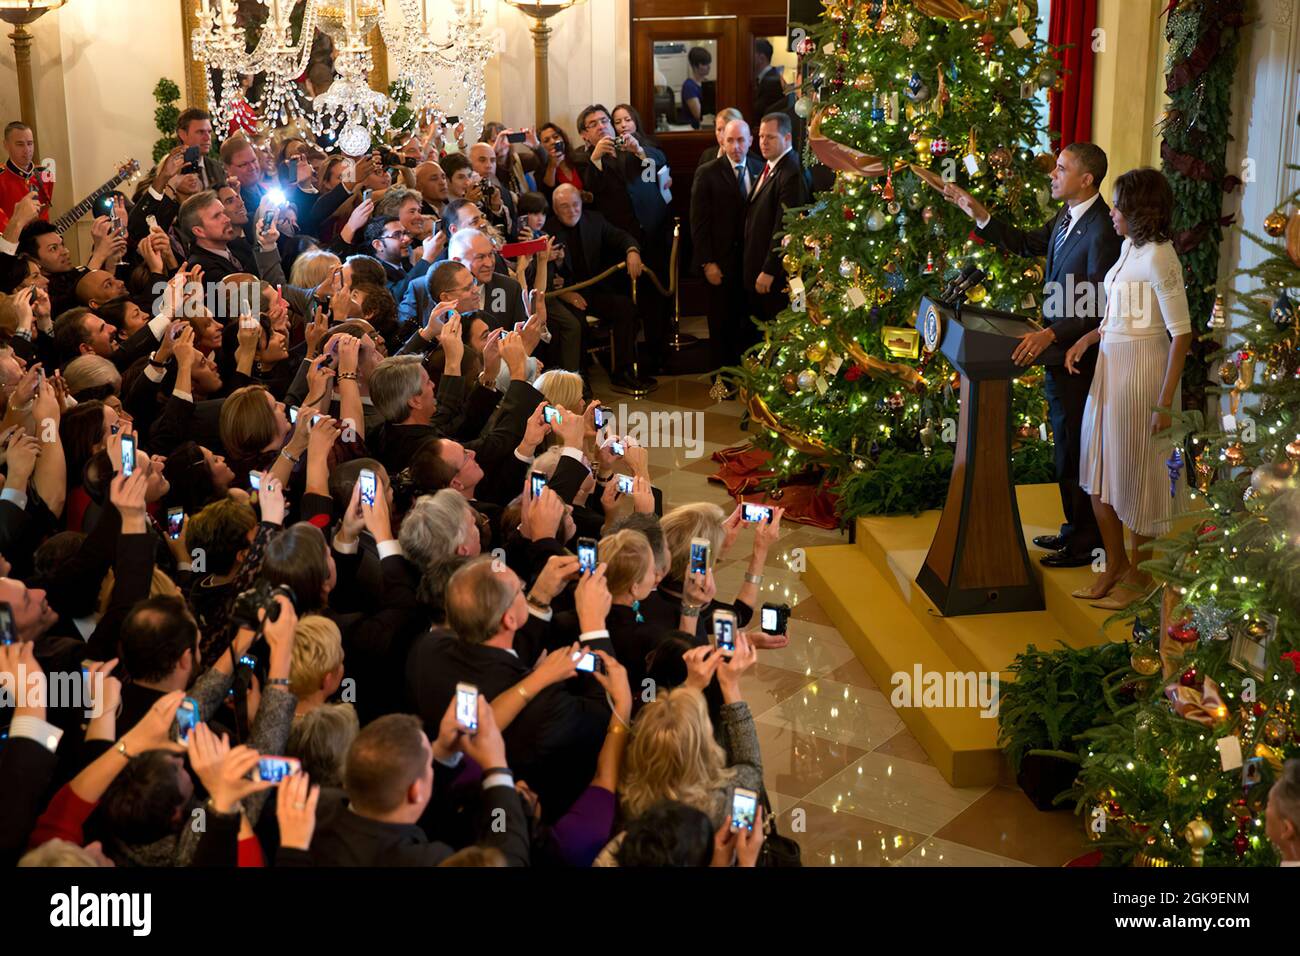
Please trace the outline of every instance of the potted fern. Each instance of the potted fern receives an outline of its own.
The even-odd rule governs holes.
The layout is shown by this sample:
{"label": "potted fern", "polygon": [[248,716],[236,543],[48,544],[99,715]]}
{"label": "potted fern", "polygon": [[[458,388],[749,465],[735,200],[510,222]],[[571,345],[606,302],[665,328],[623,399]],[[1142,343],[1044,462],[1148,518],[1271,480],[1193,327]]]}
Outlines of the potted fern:
{"label": "potted fern", "polygon": [[1128,643],[1107,643],[1077,650],[1063,644],[1059,650],[1040,650],[1031,644],[1018,656],[1008,670],[1016,676],[1014,682],[1003,687],[999,708],[999,743],[1021,788],[1040,811],[1059,808],[1058,797],[1071,788],[1081,762],[1079,735],[1099,724],[1109,722],[1124,709],[1115,693],[1130,676]]}

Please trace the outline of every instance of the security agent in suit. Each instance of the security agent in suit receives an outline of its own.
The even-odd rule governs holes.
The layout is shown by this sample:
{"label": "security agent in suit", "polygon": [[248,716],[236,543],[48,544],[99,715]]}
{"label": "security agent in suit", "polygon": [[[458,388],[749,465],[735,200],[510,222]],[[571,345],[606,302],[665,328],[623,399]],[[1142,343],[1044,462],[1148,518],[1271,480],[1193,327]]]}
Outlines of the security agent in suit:
{"label": "security agent in suit", "polygon": [[760,39],[755,42],[754,51],[754,62],[758,72],[753,100],[756,118],[761,119],[771,112],[781,110],[787,103],[787,94],[782,79],[782,70],[771,63],[774,51],[772,44],[767,39]]}
{"label": "security agent in suit", "polygon": [[709,300],[708,317],[712,364],[715,368],[739,364],[742,352],[757,339],[757,330],[750,320],[747,289],[744,278],[745,227],[750,193],[760,177],[765,164],[749,152],[752,138],[749,126],[742,118],[726,123],[723,139],[724,155],[699,167],[694,177],[691,196],[691,225],[695,262],[708,283]]}
{"label": "security agent in suit", "polygon": [[[1119,256],[1122,240],[1114,231],[1107,204],[1097,192],[1108,168],[1105,153],[1092,143],[1074,143],[1061,150],[1052,173],[1052,197],[1066,203],[1049,222],[1033,230],[1024,230],[993,218],[985,206],[952,182],[945,186],[945,196],[974,218],[979,236],[1010,252],[1027,257],[1046,256],[1044,330],[1023,335],[1012,357],[1021,366],[1032,364],[1051,344],[1062,345],[1062,355],[1080,337],[1099,326],[1104,313],[1103,279]],[[1077,367],[1079,374],[1070,376],[1062,365],[1046,366],[1046,390],[1054,439],[1055,463],[1065,520],[1058,534],[1035,537],[1034,544],[1051,552],[1039,560],[1048,567],[1077,567],[1089,564],[1102,542],[1089,497],[1079,486],[1080,444],[1083,415],[1096,361],[1095,349]]]}
{"label": "security agent in suit", "polygon": [[744,280],[752,312],[765,322],[773,319],[788,303],[781,249],[776,239],[783,229],[783,220],[786,209],[807,205],[809,194],[798,157],[792,147],[792,129],[789,116],[783,113],[769,113],[762,118],[759,131],[759,148],[765,164],[750,194],[745,221],[744,258]]}

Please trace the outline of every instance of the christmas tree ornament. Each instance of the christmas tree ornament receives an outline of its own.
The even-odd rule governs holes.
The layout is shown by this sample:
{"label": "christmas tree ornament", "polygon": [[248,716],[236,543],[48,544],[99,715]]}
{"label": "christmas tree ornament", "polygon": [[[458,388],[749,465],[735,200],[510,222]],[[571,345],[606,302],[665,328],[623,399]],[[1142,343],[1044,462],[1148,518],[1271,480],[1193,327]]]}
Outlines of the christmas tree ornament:
{"label": "christmas tree ornament", "polygon": [[908,196],[908,207],[914,210],[922,208],[924,201],[924,197],[919,191],[913,193]]}
{"label": "christmas tree ornament", "polygon": [[904,406],[905,400],[901,393],[896,392],[887,397],[887,404],[890,410],[895,411],[901,410]]}
{"label": "christmas tree ornament", "polygon": [[710,387],[709,394],[710,398],[716,403],[720,403],[728,397],[729,392],[721,377],[716,377]]}
{"label": "christmas tree ornament", "polygon": [[1219,378],[1222,384],[1226,386],[1231,386],[1236,382],[1239,374],[1239,369],[1235,361],[1231,359],[1225,359],[1220,365],[1218,369]]}
{"label": "christmas tree ornament", "polygon": [[901,204],[895,200],[888,203],[886,209],[888,214],[898,217],[898,222],[901,224],[907,222],[901,211],[902,209]]}
{"label": "christmas tree ornament", "polygon": [[919,35],[912,26],[909,18],[909,20],[899,37],[899,43],[909,50],[912,50],[920,40]]}
{"label": "christmas tree ornament", "polygon": [[1274,464],[1262,464],[1255,468],[1251,475],[1251,488],[1263,496],[1270,496],[1282,491],[1290,491],[1300,487],[1300,476],[1295,465],[1288,461]]}
{"label": "christmas tree ornament", "polygon": [[1000,146],[989,152],[988,160],[991,167],[1000,170],[1006,170],[1011,166],[1013,158],[1011,150],[1004,146]]}
{"label": "christmas tree ornament", "polygon": [[813,108],[812,100],[806,96],[801,96],[795,101],[794,108],[795,113],[801,118],[806,120],[811,116]]}
{"label": "christmas tree ornament", "polygon": [[1184,671],[1179,678],[1179,682],[1182,687],[1195,688],[1199,682],[1199,676],[1195,665]]}
{"label": "christmas tree ornament", "polygon": [[932,140],[930,147],[931,154],[935,156],[945,156],[949,150],[949,144],[947,140],[941,136]]}
{"label": "christmas tree ornament", "polygon": [[1244,833],[1238,832],[1233,839],[1233,848],[1237,856],[1243,857],[1249,848],[1249,839]]}
{"label": "christmas tree ornament", "polygon": [[885,182],[880,190],[881,198],[887,202],[891,202],[895,200],[895,191],[892,179],[892,169],[887,172]]}
{"label": "christmas tree ornament", "polygon": [[1274,717],[1265,722],[1262,733],[1265,742],[1273,746],[1280,746],[1290,738],[1290,731],[1285,722],[1278,718]]}
{"label": "christmas tree ornament", "polygon": [[866,222],[868,229],[873,232],[879,232],[886,224],[886,218],[883,212],[877,208],[873,208],[867,215]]}
{"label": "christmas tree ornament", "polygon": [[1300,312],[1290,298],[1286,290],[1283,290],[1274,302],[1270,310],[1270,317],[1276,329],[1283,330],[1292,325],[1300,322]]}
{"label": "christmas tree ornament", "polygon": [[1266,234],[1271,237],[1278,237],[1283,235],[1287,226],[1287,216],[1280,211],[1275,211],[1266,215],[1263,221],[1263,228]]}
{"label": "christmas tree ornament", "polygon": [[851,222],[855,220],[856,216],[854,209],[850,206],[845,206],[843,209],[843,217],[846,222]]}
{"label": "christmas tree ornament", "polygon": [[932,140],[924,136],[918,136],[914,144],[914,148],[919,157],[929,157],[931,153]]}
{"label": "christmas tree ornament", "polygon": [[798,383],[797,376],[793,373],[786,373],[781,378],[781,384],[783,389],[790,395],[794,395],[798,389]]}
{"label": "christmas tree ornament", "polygon": [[934,220],[936,213],[934,207],[927,205],[921,210],[922,221],[928,225]]}
{"label": "christmas tree ornament", "polygon": [[974,304],[978,304],[984,301],[987,297],[987,289],[981,282],[969,289],[967,293],[967,300]]}
{"label": "christmas tree ornament", "polygon": [[1170,494],[1171,498],[1176,497],[1178,481],[1181,475],[1184,464],[1183,456],[1181,449],[1175,446],[1172,451],[1170,456],[1166,463],[1170,479]]}
{"label": "christmas tree ornament", "polygon": [[858,265],[846,257],[841,259],[839,266],[839,273],[843,278],[850,279],[856,275],[859,269]]}
{"label": "christmas tree ornament", "polygon": [[1228,464],[1233,467],[1237,467],[1243,464],[1245,460],[1245,452],[1243,447],[1240,442],[1233,442],[1226,447],[1224,451],[1224,457]]}
{"label": "christmas tree ornament", "polygon": [[1051,66],[1046,66],[1038,73],[1038,84],[1041,89],[1048,89],[1054,87],[1059,79],[1059,75],[1055,68]]}
{"label": "christmas tree ornament", "polygon": [[987,31],[981,34],[977,41],[978,48],[987,56],[993,52],[996,42],[996,37],[991,31]]}
{"label": "christmas tree ornament", "polygon": [[1158,653],[1149,645],[1139,645],[1134,647],[1130,657],[1130,667],[1141,676],[1151,676],[1157,673],[1161,667],[1161,660]]}
{"label": "christmas tree ornament", "polygon": [[825,358],[828,351],[827,342],[821,341],[809,344],[805,351],[805,355],[808,361],[815,363],[821,363]]}
{"label": "christmas tree ornament", "polygon": [[798,275],[800,272],[801,259],[797,256],[792,254],[787,254],[782,257],[782,263],[785,270],[789,275]]}
{"label": "christmas tree ornament", "polygon": [[1257,491],[1254,487],[1247,487],[1242,494],[1242,501],[1247,511],[1253,514],[1259,514],[1267,508],[1267,502],[1264,496]]}
{"label": "christmas tree ornament", "polygon": [[929,458],[932,453],[937,440],[937,434],[933,426],[933,420],[927,419],[926,424],[920,429],[919,436],[923,449],[924,457]]}
{"label": "christmas tree ornament", "polygon": [[806,391],[810,390],[814,387],[817,377],[816,371],[812,369],[805,369],[798,372],[796,383],[799,390]]}
{"label": "christmas tree ornament", "polygon": [[1295,440],[1288,442],[1285,448],[1285,453],[1289,461],[1293,463],[1300,463],[1300,435]]}
{"label": "christmas tree ornament", "polygon": [[1196,606],[1192,612],[1192,625],[1203,639],[1216,640],[1223,640],[1229,637],[1227,626],[1231,616],[1227,610],[1219,606],[1214,599],[1210,598]]}
{"label": "christmas tree ornament", "polygon": [[1223,295],[1216,295],[1216,296],[1211,316],[1208,323],[1208,328],[1214,330],[1226,328],[1226,309]]}
{"label": "christmas tree ornament", "polygon": [[1213,840],[1213,831],[1209,824],[1199,816],[1187,825],[1183,832],[1183,837],[1191,847],[1191,866],[1201,868],[1204,864],[1204,852]]}
{"label": "christmas tree ornament", "polygon": [[922,275],[932,275],[936,270],[936,264],[935,264],[932,252],[927,252],[926,262],[922,268]]}

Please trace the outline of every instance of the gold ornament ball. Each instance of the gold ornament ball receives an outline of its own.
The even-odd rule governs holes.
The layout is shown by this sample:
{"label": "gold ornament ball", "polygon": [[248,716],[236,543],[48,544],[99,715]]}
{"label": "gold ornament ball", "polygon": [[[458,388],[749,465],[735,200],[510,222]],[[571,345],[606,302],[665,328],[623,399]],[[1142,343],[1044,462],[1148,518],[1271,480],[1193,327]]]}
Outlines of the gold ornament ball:
{"label": "gold ornament ball", "polygon": [[1285,447],[1285,452],[1288,459],[1294,463],[1300,463],[1300,438],[1299,438],[1288,443]]}
{"label": "gold ornament ball", "polygon": [[818,249],[820,245],[818,238],[810,234],[804,236],[803,242],[805,247],[810,250]]}
{"label": "gold ornament ball", "polygon": [[1230,359],[1226,359],[1220,365],[1218,371],[1220,381],[1225,385],[1233,385],[1236,381],[1239,374],[1237,363]]}
{"label": "gold ornament ball", "polygon": [[864,460],[860,458],[854,458],[851,463],[851,466],[854,471],[860,473],[865,472],[869,464]]}
{"label": "gold ornament ball", "polygon": [[1013,158],[1010,150],[1006,147],[998,147],[988,153],[988,160],[993,169],[1004,170],[1010,167]]}
{"label": "gold ornament ball", "polygon": [[819,363],[823,361],[827,354],[827,347],[825,343],[817,342],[809,345],[805,351],[806,358],[811,362],[815,363]]}
{"label": "gold ornament ball", "polygon": [[1189,823],[1185,829],[1183,834],[1188,843],[1195,849],[1202,849],[1210,844],[1213,838],[1213,831],[1209,824],[1203,820],[1198,819]]}
{"label": "gold ornament ball", "polygon": [[1245,453],[1243,447],[1238,441],[1229,445],[1225,450],[1225,458],[1229,465],[1236,467],[1244,463],[1245,459]]}
{"label": "gold ornament ball", "polygon": [[781,386],[788,394],[793,395],[798,389],[797,376],[793,373],[786,373],[781,378]]}
{"label": "gold ornament ball", "polygon": [[1270,718],[1265,724],[1263,730],[1263,738],[1269,745],[1278,746],[1284,743],[1290,737],[1286,723],[1278,718]]}
{"label": "gold ornament ball", "polygon": [[798,373],[796,384],[799,389],[804,390],[811,390],[814,386],[816,381],[817,375],[815,371],[811,369],[805,369]]}
{"label": "gold ornament ball", "polygon": [[783,265],[788,275],[797,275],[800,271],[800,267],[801,261],[799,257],[792,254],[786,254],[782,260]]}
{"label": "gold ornament ball", "polygon": [[1263,221],[1263,228],[1267,235],[1271,237],[1279,237],[1284,233],[1287,223],[1287,216],[1278,210],[1267,215]]}
{"label": "gold ornament ball", "polygon": [[930,150],[932,141],[927,137],[919,135],[914,144],[915,152],[921,157],[931,156]]}
{"label": "gold ornament ball", "polygon": [[1132,669],[1142,676],[1152,676],[1161,669],[1161,660],[1158,654],[1153,649],[1145,647],[1135,648],[1131,655],[1130,662]]}
{"label": "gold ornament ball", "polygon": [[969,289],[967,295],[967,299],[972,303],[977,304],[983,301],[987,298],[987,290],[982,284],[978,284]]}
{"label": "gold ornament ball", "polygon": [[1296,473],[1296,468],[1289,462],[1274,464],[1264,464],[1254,469],[1251,475],[1251,487],[1257,492],[1262,495],[1268,496],[1284,490],[1292,490],[1300,486],[1300,478]]}
{"label": "gold ornament ball", "polygon": [[1025,268],[1022,272],[1022,277],[1028,281],[1040,283],[1044,280],[1044,270],[1042,265],[1036,263]]}

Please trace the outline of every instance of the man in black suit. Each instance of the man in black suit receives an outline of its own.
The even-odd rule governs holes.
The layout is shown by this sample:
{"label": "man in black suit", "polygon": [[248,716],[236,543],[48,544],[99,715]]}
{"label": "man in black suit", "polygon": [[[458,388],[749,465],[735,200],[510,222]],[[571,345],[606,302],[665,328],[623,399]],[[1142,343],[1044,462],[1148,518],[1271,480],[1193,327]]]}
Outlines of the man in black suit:
{"label": "man in black suit", "polygon": [[800,162],[792,147],[792,129],[789,116],[780,112],[764,115],[759,128],[759,148],[765,164],[750,194],[745,223],[744,258],[744,280],[753,314],[766,321],[774,318],[788,304],[781,248],[775,239],[782,232],[785,210],[808,204],[809,196]]}
{"label": "man in black suit", "polygon": [[254,224],[259,234],[256,250],[241,238],[233,223],[227,210],[215,191],[209,190],[190,197],[180,208],[177,218],[177,231],[190,249],[186,267],[202,266],[205,285],[209,285],[235,273],[250,273],[274,285],[285,284],[277,243],[279,235],[273,224],[270,230],[262,231],[260,221]]}
{"label": "man in black suit", "polygon": [[783,81],[781,68],[772,64],[773,45],[767,39],[760,39],[755,42],[754,51],[754,62],[757,73],[754,97],[755,118],[761,119],[771,112],[783,110],[787,103],[787,95]]}
{"label": "man in black suit", "polygon": [[744,279],[745,228],[750,192],[761,176],[764,166],[761,160],[749,153],[752,138],[749,126],[742,118],[727,123],[723,139],[723,156],[700,167],[694,177],[691,196],[691,226],[695,260],[709,284],[709,334],[713,368],[739,364],[742,352],[755,341],[757,331],[750,320],[747,289]]}
{"label": "man in black suit", "polygon": [[479,696],[479,729],[473,734],[458,733],[454,710],[445,709],[433,723],[432,740],[423,733],[418,719],[408,714],[388,714],[367,725],[352,743],[345,760],[344,791],[328,788],[320,792],[315,833],[308,851],[281,852],[279,865],[354,866],[436,866],[453,854],[455,848],[432,840],[420,821],[437,830],[448,814],[437,812],[439,790],[445,791],[457,777],[462,753],[467,753],[482,767],[482,821],[475,831],[479,846],[498,849],[509,866],[528,866],[529,856],[528,824],[500,734],[496,729],[487,698]]}
{"label": "man in black suit", "polygon": [[[626,263],[628,277],[639,277],[643,266],[638,245],[632,236],[595,211],[585,211],[581,194],[571,185],[563,184],[555,189],[552,199],[555,216],[545,230],[563,246],[563,259],[557,267],[555,285],[562,289],[595,276],[621,261]],[[611,323],[614,363],[610,377],[614,390],[625,392],[657,387],[654,378],[635,372],[633,363],[636,356],[637,320],[625,280],[617,276],[611,276],[594,285],[575,292],[561,292],[560,297],[585,325],[588,310]]]}
{"label": "man in black suit", "polygon": [[[461,682],[470,683],[488,700],[502,699],[523,706],[502,730],[515,772],[538,793],[544,813],[553,818],[562,814],[589,783],[611,717],[603,686],[592,676],[575,674],[571,657],[548,659],[536,667],[539,645],[516,635],[539,617],[549,619],[549,609],[532,608],[517,573],[490,555],[482,555],[459,569],[447,583],[445,603],[450,633],[439,630],[423,636],[412,647],[406,667],[408,695],[427,732],[433,734]],[[584,577],[575,594],[582,637],[604,650],[609,649],[605,618],[609,597],[601,574]]]}
{"label": "man in black suit", "polygon": [[[1118,257],[1122,242],[1110,221],[1109,208],[1098,192],[1107,170],[1106,153],[1092,143],[1074,143],[1061,150],[1052,173],[1052,197],[1066,203],[1048,223],[1029,231],[996,220],[983,204],[952,182],[945,186],[945,195],[975,220],[979,236],[1013,253],[1027,257],[1046,256],[1044,317],[1046,328],[1023,336],[1012,354],[1018,365],[1030,365],[1051,345],[1061,345],[1060,358],[1077,339],[1099,326],[1104,310],[1103,279]],[[1039,559],[1048,567],[1076,567],[1090,564],[1102,543],[1089,496],[1079,488],[1080,442],[1083,415],[1098,353],[1094,349],[1076,366],[1080,374],[1068,374],[1063,365],[1046,366],[1046,390],[1054,440],[1055,462],[1065,520],[1058,534],[1035,537],[1034,544],[1052,552]]]}

